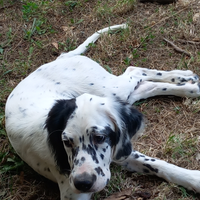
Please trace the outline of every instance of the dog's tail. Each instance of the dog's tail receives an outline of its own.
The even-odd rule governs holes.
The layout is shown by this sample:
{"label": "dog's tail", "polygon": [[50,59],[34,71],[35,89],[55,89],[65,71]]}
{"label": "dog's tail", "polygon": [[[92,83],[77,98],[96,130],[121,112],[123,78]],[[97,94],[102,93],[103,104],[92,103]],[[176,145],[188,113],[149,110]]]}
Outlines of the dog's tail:
{"label": "dog's tail", "polygon": [[60,54],[62,55],[58,57],[61,57],[65,56],[70,57],[72,56],[84,54],[88,49],[90,45],[90,44],[94,43],[101,35],[103,33],[109,32],[110,31],[122,29],[125,29],[129,26],[126,24],[122,24],[120,25],[116,25],[105,28],[100,30],[96,32],[85,40],[85,41],[74,50],[70,51],[71,52]]}

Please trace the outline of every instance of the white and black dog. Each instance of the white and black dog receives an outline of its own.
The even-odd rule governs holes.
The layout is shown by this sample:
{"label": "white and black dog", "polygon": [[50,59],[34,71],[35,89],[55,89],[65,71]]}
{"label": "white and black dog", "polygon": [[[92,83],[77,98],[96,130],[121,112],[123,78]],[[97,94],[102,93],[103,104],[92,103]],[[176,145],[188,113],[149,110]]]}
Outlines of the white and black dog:
{"label": "white and black dog", "polygon": [[183,186],[188,189],[196,192],[200,192],[200,171],[194,170],[187,170],[160,160],[146,156],[132,149],[131,138],[136,137],[141,133],[143,126],[143,118],[142,114],[132,107],[133,103],[138,100],[158,95],[171,95],[193,97],[200,97],[200,86],[198,76],[191,71],[183,71],[179,70],[167,71],[150,70],[150,69],[135,67],[128,67],[126,71],[120,76],[116,76],[109,73],[105,70],[97,63],[89,58],[81,55],[87,50],[89,44],[96,41],[100,37],[101,33],[111,30],[123,29],[127,27],[126,23],[103,29],[95,33],[76,49],[68,53],[64,53],[55,60],[40,67],[21,82],[13,91],[8,98],[6,105],[6,130],[11,143],[14,148],[21,158],[31,166],[38,173],[58,183],[60,191],[60,196],[62,200],[70,199],[77,200],[89,200],[93,193],[101,190],[106,186],[110,179],[110,171],[109,167],[111,162],[115,162],[130,171],[145,173],[158,176],[166,180]]}

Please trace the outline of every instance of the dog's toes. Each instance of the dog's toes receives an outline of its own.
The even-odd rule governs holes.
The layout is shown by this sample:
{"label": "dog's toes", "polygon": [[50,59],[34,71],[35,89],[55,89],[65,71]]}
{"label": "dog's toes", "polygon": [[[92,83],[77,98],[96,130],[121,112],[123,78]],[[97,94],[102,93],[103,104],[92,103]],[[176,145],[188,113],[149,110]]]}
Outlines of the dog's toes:
{"label": "dog's toes", "polygon": [[185,83],[188,82],[193,84],[199,81],[199,76],[195,74],[191,74],[193,75],[185,76],[184,76],[176,78],[171,79],[171,81],[176,83],[179,84]]}

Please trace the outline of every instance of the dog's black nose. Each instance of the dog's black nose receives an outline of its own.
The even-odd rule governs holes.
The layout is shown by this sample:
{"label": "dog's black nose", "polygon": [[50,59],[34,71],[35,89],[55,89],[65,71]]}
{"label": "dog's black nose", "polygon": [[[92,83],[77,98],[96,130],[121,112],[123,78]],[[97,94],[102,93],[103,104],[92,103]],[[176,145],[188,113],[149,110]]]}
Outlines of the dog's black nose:
{"label": "dog's black nose", "polygon": [[90,190],[96,180],[96,175],[91,175],[87,173],[83,173],[83,174],[76,175],[74,179],[74,185],[76,188],[78,190],[82,192],[86,192]]}

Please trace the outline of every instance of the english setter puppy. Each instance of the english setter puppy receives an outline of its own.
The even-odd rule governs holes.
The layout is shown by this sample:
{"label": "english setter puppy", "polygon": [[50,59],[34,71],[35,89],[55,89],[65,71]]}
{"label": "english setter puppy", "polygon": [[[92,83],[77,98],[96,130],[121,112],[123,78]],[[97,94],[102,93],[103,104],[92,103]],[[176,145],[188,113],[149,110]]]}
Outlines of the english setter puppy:
{"label": "english setter puppy", "polygon": [[200,96],[200,86],[198,80],[198,76],[191,71],[183,71],[179,70],[169,71],[161,71],[129,66],[122,75],[116,76],[109,73],[101,67],[98,63],[87,57],[82,55],[88,48],[89,44],[94,42],[99,38],[101,34],[110,30],[126,29],[127,24],[122,24],[103,29],[95,33],[76,49],[70,52],[61,54],[56,60],[41,66],[18,84],[8,98],[5,111],[6,115],[6,128],[7,134],[12,145],[20,157],[37,172],[47,178],[58,183],[60,191],[60,196],[61,200],[89,200],[92,194],[101,190],[108,184],[111,175],[109,167],[112,162],[116,163],[131,171],[156,175],[166,180],[183,186],[188,189],[196,192],[200,192],[200,171],[185,169],[154,158],[149,157],[133,150],[131,142],[131,138],[136,137],[140,134],[143,128],[143,115],[131,106],[136,101],[158,95],[172,95],[195,98]]}

